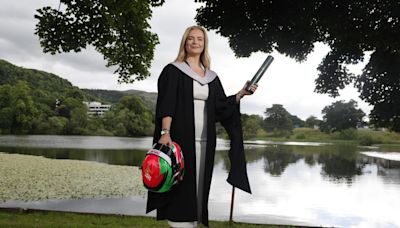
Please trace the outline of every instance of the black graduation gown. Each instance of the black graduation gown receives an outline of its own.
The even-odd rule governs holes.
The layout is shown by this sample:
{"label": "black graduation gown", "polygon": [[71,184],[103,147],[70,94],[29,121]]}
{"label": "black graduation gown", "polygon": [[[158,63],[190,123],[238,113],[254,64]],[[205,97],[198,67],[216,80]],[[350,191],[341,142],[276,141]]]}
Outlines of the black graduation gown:
{"label": "black graduation gown", "polygon": [[164,193],[158,193],[148,192],[148,197],[146,213],[147,213],[157,208],[157,220],[166,219],[177,222],[197,221],[208,226],[208,200],[213,168],[216,143],[216,135],[215,122],[220,121],[227,131],[231,141],[231,145],[229,156],[231,163],[231,168],[227,180],[230,184],[247,192],[251,193],[247,175],[245,158],[243,145],[242,130],[240,115],[240,109],[235,96],[226,97],[220,81],[218,77],[208,84],[209,88],[209,95],[206,103],[207,109],[207,140],[203,196],[202,218],[197,218],[196,176],[195,145],[193,86],[193,79],[171,64],[169,64],[163,70],[158,80],[158,98],[157,98],[154,142],[158,141],[160,137],[162,118],[166,116],[172,116],[172,121],[170,131],[172,140],[178,143],[183,150],[185,162],[185,172],[183,181],[173,188],[170,192]]}

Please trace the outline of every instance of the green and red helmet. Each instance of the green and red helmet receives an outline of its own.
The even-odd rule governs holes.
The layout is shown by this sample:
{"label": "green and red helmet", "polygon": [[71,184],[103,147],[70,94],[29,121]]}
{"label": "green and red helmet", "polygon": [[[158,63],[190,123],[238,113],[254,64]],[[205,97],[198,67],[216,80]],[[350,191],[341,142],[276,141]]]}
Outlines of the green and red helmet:
{"label": "green and red helmet", "polygon": [[171,147],[163,144],[158,143],[154,144],[152,148],[148,151],[142,164],[142,178],[144,186],[150,191],[155,192],[161,193],[169,191],[171,187],[179,182],[183,179],[184,171],[184,159],[182,151],[179,145],[175,142],[173,142]]}

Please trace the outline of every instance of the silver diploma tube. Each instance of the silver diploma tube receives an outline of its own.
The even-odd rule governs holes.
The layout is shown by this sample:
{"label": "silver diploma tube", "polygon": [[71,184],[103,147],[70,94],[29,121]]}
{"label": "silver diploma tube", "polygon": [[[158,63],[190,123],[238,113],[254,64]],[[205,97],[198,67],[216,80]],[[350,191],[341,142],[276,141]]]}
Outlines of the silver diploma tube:
{"label": "silver diploma tube", "polygon": [[250,89],[251,86],[259,82],[259,81],[264,74],[265,72],[272,62],[274,58],[270,55],[269,55],[258,70],[257,73],[256,73],[248,84],[246,88],[247,91],[251,92]]}

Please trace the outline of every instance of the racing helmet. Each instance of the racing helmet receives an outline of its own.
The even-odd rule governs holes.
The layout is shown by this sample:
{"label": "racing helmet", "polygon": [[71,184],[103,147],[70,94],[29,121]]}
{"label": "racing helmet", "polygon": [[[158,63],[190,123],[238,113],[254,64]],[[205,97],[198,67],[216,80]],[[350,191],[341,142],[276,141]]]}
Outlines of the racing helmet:
{"label": "racing helmet", "polygon": [[163,144],[158,143],[154,144],[152,148],[147,152],[145,158],[142,163],[142,177],[143,183],[146,189],[150,191],[159,193],[168,192],[173,186],[182,181],[184,174],[184,159],[182,151],[180,147],[176,142],[172,142],[171,147]]}

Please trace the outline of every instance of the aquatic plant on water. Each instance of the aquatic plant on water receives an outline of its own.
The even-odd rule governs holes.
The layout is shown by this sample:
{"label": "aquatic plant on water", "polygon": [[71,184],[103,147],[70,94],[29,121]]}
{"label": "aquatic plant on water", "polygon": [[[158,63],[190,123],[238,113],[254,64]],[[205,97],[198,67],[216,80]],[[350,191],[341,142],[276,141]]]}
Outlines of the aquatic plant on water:
{"label": "aquatic plant on water", "polygon": [[77,199],[88,198],[121,197],[138,196],[145,197],[146,191],[141,182],[141,172],[138,167],[129,166],[111,165],[96,162],[71,160],[51,159],[37,156],[0,153],[0,201],[16,200],[31,201],[54,199]]}

